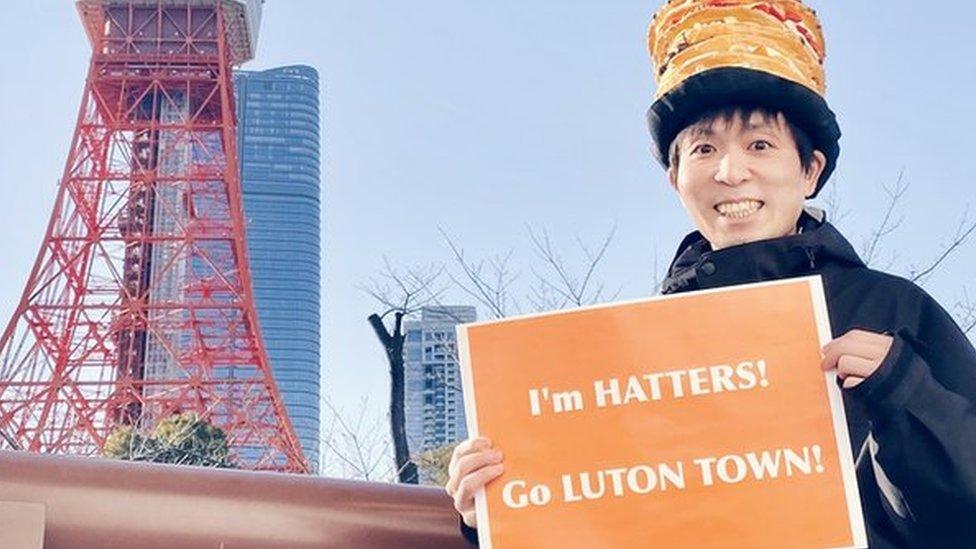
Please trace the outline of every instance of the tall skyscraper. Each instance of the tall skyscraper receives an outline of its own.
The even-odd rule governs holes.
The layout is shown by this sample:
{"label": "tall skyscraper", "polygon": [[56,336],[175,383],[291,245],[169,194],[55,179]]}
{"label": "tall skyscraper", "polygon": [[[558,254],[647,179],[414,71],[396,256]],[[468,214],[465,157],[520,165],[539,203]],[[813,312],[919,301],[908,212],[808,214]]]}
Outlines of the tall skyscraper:
{"label": "tall skyscraper", "polygon": [[410,450],[413,455],[467,438],[460,374],[455,351],[455,325],[476,320],[476,309],[471,306],[439,306],[422,308],[420,320],[405,321],[404,326],[406,337],[404,345],[406,431]]}
{"label": "tall skyscraper", "polygon": [[239,71],[235,73],[235,92],[237,100],[238,136],[247,242],[259,323],[276,381],[305,454],[314,470],[318,471],[320,435],[320,202],[319,80],[315,68],[298,65],[259,71]]}

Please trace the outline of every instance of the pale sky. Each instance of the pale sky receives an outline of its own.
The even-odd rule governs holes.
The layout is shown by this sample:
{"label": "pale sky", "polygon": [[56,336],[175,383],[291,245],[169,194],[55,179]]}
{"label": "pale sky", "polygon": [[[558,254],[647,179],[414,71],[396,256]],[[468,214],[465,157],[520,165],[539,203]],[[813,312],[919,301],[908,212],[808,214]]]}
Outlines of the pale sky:
{"label": "pale sky", "polygon": [[[300,63],[317,67],[322,82],[323,222],[323,390],[341,407],[351,411],[364,395],[377,415],[388,401],[387,364],[365,318],[378,306],[356,287],[381,271],[384,256],[401,266],[449,260],[438,226],[449,232],[473,257],[513,252],[512,264],[531,280],[527,224],[547,230],[573,263],[575,236],[594,244],[614,225],[617,233],[598,277],[628,300],[650,295],[655,251],[664,265],[690,226],[662,171],[649,154],[650,140],[643,119],[654,89],[646,47],[647,24],[662,0],[577,0],[489,1],[268,0],[254,69]],[[976,2],[938,1],[938,9],[921,9],[918,2],[862,0],[835,2],[815,1],[826,34],[828,99],[844,132],[838,169],[832,177],[847,215],[838,225],[857,247],[882,217],[883,183],[893,184],[901,171],[910,186],[899,211],[905,220],[889,238],[887,251],[897,250],[894,273],[931,261],[951,236],[968,204],[976,207],[976,173],[970,135],[976,123],[971,91],[976,89],[976,49],[971,41]],[[0,26],[0,128],[0,258],[0,322],[7,323],[40,245],[73,130],[90,51],[71,1],[8,2]],[[976,242],[969,242],[925,286],[947,309],[961,297],[965,286],[976,300]]]}

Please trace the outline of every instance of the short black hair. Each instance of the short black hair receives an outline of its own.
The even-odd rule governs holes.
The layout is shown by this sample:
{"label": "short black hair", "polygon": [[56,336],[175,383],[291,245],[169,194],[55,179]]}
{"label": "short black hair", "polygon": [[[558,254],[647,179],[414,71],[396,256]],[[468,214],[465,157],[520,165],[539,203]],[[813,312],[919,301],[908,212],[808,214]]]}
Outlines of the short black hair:
{"label": "short black hair", "polygon": [[[777,117],[780,111],[775,111],[763,106],[753,105],[731,105],[711,109],[704,112],[680,131],[669,146],[669,165],[677,170],[680,154],[680,142],[687,136],[703,132],[709,129],[716,120],[721,120],[727,124],[737,116],[742,120],[749,120],[755,113],[763,117],[764,123]],[[783,113],[787,127],[795,141],[801,165],[804,171],[808,172],[812,167],[814,147],[811,139],[806,131],[791,122],[788,115]]]}

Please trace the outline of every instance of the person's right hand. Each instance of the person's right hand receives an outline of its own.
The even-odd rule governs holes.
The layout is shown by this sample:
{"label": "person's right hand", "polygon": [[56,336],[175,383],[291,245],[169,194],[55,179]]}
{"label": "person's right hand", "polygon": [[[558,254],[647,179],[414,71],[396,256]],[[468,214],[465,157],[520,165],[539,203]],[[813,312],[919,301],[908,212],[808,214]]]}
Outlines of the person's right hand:
{"label": "person's right hand", "polygon": [[503,473],[502,455],[500,451],[492,449],[490,440],[483,437],[466,439],[455,447],[449,466],[449,479],[445,487],[448,494],[453,498],[455,507],[466,525],[473,528],[477,528],[477,521],[474,502],[474,494],[488,483]]}

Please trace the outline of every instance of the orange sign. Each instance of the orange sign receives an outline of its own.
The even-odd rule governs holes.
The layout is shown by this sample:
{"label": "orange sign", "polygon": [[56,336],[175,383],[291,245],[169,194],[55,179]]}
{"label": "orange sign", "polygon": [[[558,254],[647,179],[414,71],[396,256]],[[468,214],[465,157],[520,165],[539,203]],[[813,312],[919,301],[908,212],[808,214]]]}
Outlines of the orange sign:
{"label": "orange sign", "polygon": [[476,496],[480,543],[485,548],[648,547],[867,547],[841,395],[833,373],[822,372],[820,348],[830,340],[830,329],[820,277],[806,277],[459,326],[458,335],[469,435],[487,437],[504,453],[505,472]]}

